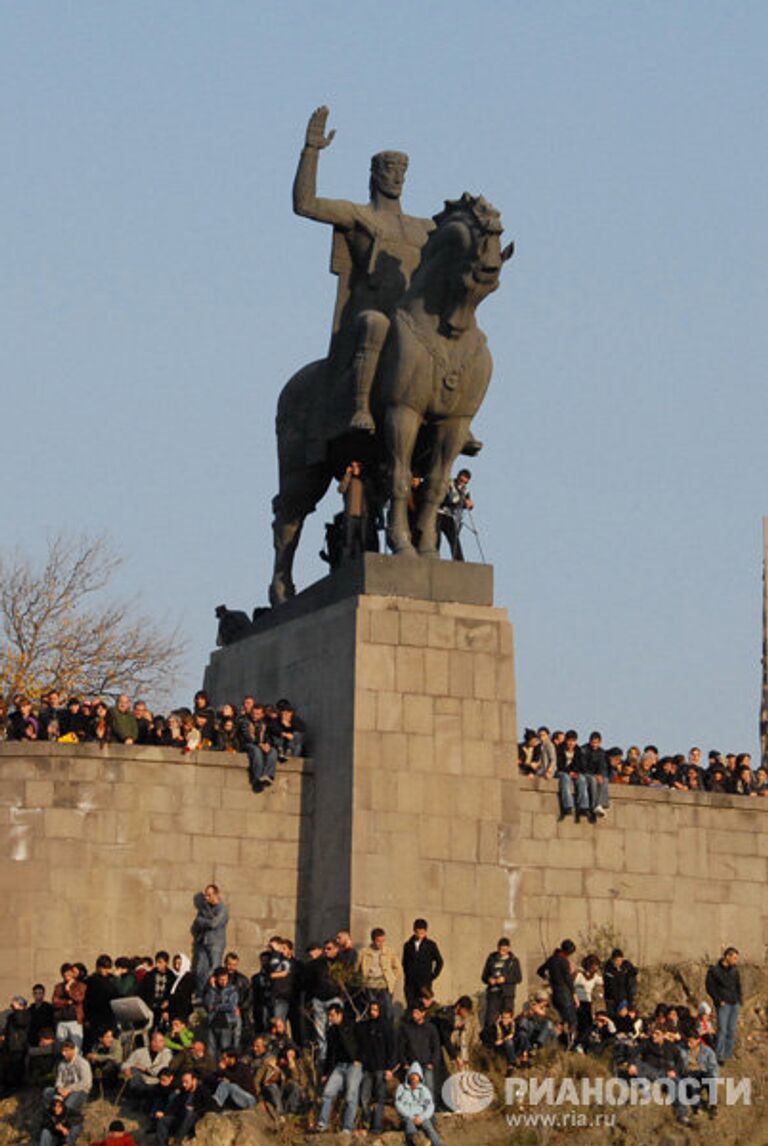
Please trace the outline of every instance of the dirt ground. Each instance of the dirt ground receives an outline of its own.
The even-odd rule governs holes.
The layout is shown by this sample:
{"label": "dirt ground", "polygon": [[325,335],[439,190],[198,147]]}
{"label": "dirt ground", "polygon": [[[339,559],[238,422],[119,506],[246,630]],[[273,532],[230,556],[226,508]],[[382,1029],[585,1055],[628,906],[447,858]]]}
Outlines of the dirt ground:
{"label": "dirt ground", "polygon": [[[488,1070],[499,1092],[499,1102],[483,1113],[471,1116],[439,1115],[437,1121],[443,1146],[686,1146],[690,1143],[713,1146],[768,1146],[768,969],[746,965],[741,969],[745,1000],[740,1019],[738,1051],[723,1073],[736,1079],[750,1079],[752,1102],[720,1107],[712,1120],[703,1112],[688,1126],[678,1126],[669,1107],[660,1106],[507,1108],[503,1104],[503,1077],[481,1054],[476,1068]],[[197,1125],[196,1146],[294,1146],[315,1140],[333,1146],[350,1141],[337,1133],[308,1137],[304,1124],[293,1118],[281,1124],[260,1109],[251,1112],[207,1116]],[[657,1001],[684,1004],[694,1009],[706,996],[704,989],[705,964],[689,963],[644,970],[640,979],[640,1011],[650,1010]],[[39,1092],[27,1090],[0,1103],[0,1146],[29,1146],[38,1140],[41,1117]],[[120,1109],[101,1099],[87,1104],[85,1124],[77,1146],[84,1146],[104,1135],[111,1119],[121,1117],[140,1146],[154,1146],[157,1139],[143,1132],[144,1118],[124,1103]],[[530,1073],[538,1077],[553,1077],[556,1088],[562,1078],[607,1075],[604,1065],[591,1057],[560,1052],[537,1064]],[[391,1130],[380,1136],[355,1136],[354,1141],[379,1146],[393,1146],[404,1143],[402,1132]],[[526,1124],[521,1120],[531,1115],[561,1119],[550,1123]]]}

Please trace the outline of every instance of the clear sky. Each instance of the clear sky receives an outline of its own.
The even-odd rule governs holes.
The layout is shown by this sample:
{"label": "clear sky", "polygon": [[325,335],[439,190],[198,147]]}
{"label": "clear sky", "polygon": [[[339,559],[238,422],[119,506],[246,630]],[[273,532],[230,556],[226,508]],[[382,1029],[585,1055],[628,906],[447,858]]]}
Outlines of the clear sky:
{"label": "clear sky", "polygon": [[[198,686],[215,634],[214,607],[264,604],[271,563],[270,500],[275,490],[274,405],[283,381],[327,347],[335,281],[328,272],[329,229],[291,215],[291,184],[308,114],[327,102],[338,137],[321,157],[320,188],[325,194],[365,200],[369,154],[389,146],[411,153],[405,209],[426,216],[467,188],[497,205],[517,249],[499,290],[478,312],[497,364],[491,390],[475,427],[486,448],[472,466],[477,525],[496,572],[496,594],[515,624],[520,723],[599,728],[610,742],[655,741],[663,750],[757,748],[761,639],[761,516],[767,512],[766,140],[768,8],[760,2],[482,2],[258,2],[6,0],[0,9],[0,320],[2,544],[38,553],[53,530],[106,531],[128,559],[116,587],[184,630],[190,643],[177,703]],[[321,575],[321,527],[338,501],[333,492],[307,532],[299,572],[303,585]]]}

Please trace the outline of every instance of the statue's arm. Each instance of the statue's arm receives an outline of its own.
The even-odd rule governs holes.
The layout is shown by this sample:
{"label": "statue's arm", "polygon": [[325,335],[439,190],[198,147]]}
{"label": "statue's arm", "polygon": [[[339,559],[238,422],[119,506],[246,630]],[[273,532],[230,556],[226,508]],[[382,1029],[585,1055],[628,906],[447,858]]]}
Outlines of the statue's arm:
{"label": "statue's arm", "polygon": [[348,201],[319,198],[316,193],[319,153],[331,143],[336,132],[332,131],[325,135],[325,127],[329,111],[323,106],[314,111],[308,123],[305,145],[302,150],[293,186],[293,211],[301,216],[332,224],[343,229],[351,229],[355,222],[354,204]]}

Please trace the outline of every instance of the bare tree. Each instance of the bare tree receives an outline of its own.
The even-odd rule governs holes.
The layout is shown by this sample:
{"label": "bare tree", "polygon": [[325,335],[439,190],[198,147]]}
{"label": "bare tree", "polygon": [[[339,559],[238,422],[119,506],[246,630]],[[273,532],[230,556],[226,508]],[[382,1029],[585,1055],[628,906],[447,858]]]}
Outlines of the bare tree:
{"label": "bare tree", "polygon": [[19,691],[35,697],[54,685],[65,693],[114,694],[122,691],[166,695],[174,680],[184,648],[177,631],[162,631],[154,621],[137,613],[135,602],[112,602],[104,600],[102,593],[122,561],[104,537],[69,537],[60,533],[48,542],[47,555],[40,568],[18,551],[5,558],[0,555],[0,694],[12,695]]}

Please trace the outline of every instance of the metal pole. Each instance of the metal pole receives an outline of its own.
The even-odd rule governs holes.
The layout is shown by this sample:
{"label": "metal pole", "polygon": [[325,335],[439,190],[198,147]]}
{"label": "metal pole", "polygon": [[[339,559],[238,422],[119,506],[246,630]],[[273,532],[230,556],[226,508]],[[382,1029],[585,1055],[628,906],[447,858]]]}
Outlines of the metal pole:
{"label": "metal pole", "polygon": [[762,686],[760,720],[760,734],[761,762],[763,767],[768,766],[768,518],[763,517],[763,626],[762,649]]}

